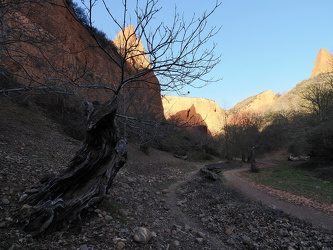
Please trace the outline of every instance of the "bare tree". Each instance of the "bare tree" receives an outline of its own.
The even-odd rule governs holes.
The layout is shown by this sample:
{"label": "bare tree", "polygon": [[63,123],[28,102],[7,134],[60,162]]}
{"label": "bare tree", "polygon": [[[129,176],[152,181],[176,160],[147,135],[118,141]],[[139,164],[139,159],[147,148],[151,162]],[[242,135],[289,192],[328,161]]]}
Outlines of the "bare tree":
{"label": "bare tree", "polygon": [[[302,105],[309,113],[314,115],[315,120],[318,125],[317,127],[319,130],[315,132],[312,136],[307,136],[308,141],[311,141],[313,151],[320,151],[319,148],[323,151],[329,152],[332,147],[331,142],[332,132],[331,130],[332,124],[333,98],[333,77],[332,73],[325,73],[319,76],[319,82],[308,86],[302,94],[303,101],[304,101]],[[328,155],[330,154],[324,153]]]}
{"label": "bare tree", "polygon": [[242,112],[238,113],[235,112],[228,117],[226,117],[226,122],[223,128],[224,132],[222,136],[227,158],[229,160],[236,156],[240,156],[243,162],[251,162],[252,151],[253,148],[257,148],[259,142],[260,136],[259,130],[262,124],[262,119],[260,115],[255,113],[246,112]]}
{"label": "bare tree", "polygon": [[312,84],[306,88],[306,90],[302,92],[302,97],[305,102],[303,103],[303,107],[311,113],[315,114],[321,122],[322,122],[328,119],[333,109],[333,76],[330,72],[326,74],[322,74],[320,78],[318,83]]}
{"label": "bare tree", "polygon": [[[24,230],[34,235],[38,235],[51,230],[62,222],[66,222],[79,220],[82,212],[99,202],[105,197],[118,171],[126,162],[126,139],[120,135],[118,127],[115,123],[115,116],[120,113],[121,105],[126,104],[130,99],[134,99],[134,103],[143,101],[138,97],[128,96],[129,90],[134,89],[174,90],[179,91],[186,86],[190,85],[197,86],[198,80],[204,85],[214,80],[204,78],[219,62],[219,56],[213,55],[216,45],[210,42],[219,29],[215,27],[207,28],[209,18],[221,4],[216,2],[213,6],[211,11],[205,12],[200,16],[195,16],[187,22],[184,17],[175,12],[171,25],[167,25],[163,22],[156,24],[152,19],[162,10],[158,5],[158,0],[135,1],[135,6],[130,6],[134,1],[123,1],[123,17],[118,20],[105,0],[101,1],[109,15],[110,19],[121,32],[122,46],[118,48],[117,54],[105,47],[94,31],[92,18],[97,1],[91,0],[89,1],[82,1],[88,14],[88,23],[82,23],[89,31],[95,42],[95,48],[106,56],[120,72],[112,82],[94,84],[88,86],[81,83],[80,88],[98,88],[112,92],[112,98],[90,113],[87,125],[87,136],[82,146],[63,173],[37,185],[37,193],[22,195],[23,206],[20,221],[23,225]],[[135,119],[123,113],[121,117],[125,120]],[[63,6],[72,11],[65,0]],[[136,71],[128,73],[128,69],[134,67]],[[125,29],[130,23],[133,29]],[[142,40],[145,45],[145,49],[140,45]],[[131,8],[133,15],[129,16]],[[155,81],[157,76],[160,81]],[[116,12],[122,12],[118,8]]]}

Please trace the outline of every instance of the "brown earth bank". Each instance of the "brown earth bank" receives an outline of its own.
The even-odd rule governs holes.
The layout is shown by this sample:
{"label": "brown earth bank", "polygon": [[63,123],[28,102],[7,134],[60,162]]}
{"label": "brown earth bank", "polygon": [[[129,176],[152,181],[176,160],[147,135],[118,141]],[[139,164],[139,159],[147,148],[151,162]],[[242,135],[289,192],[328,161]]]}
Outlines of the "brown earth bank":
{"label": "brown earth bank", "polygon": [[[280,211],[251,200],[226,184],[223,179],[214,181],[197,171],[204,165],[208,165],[217,172],[227,169],[233,169],[240,166],[235,164],[219,163],[197,163],[180,160],[168,153],[152,149],[149,156],[145,155],[133,144],[129,145],[129,161],[116,177],[112,188],[102,204],[89,210],[83,218],[80,225],[62,226],[54,233],[38,238],[34,238],[22,232],[15,223],[15,215],[20,213],[21,205],[18,200],[23,191],[46,175],[59,172],[74,154],[81,143],[64,135],[60,126],[42,116],[38,110],[22,107],[1,99],[0,126],[0,249],[206,249],[333,249],[332,231],[317,227]],[[133,231],[139,227],[144,227],[150,230],[151,239],[145,244],[134,242]]]}

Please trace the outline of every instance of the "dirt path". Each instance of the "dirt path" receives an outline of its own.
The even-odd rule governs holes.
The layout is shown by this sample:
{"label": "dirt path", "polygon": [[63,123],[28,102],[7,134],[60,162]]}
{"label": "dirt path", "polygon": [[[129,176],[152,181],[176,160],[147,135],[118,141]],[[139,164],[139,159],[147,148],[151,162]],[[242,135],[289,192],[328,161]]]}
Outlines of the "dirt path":
{"label": "dirt path", "polygon": [[168,189],[169,190],[168,197],[166,201],[167,207],[168,205],[175,219],[175,223],[184,224],[189,226],[190,228],[199,232],[203,232],[205,236],[205,238],[209,243],[213,249],[217,249],[226,248],[220,240],[213,235],[209,234],[202,226],[201,224],[197,223],[186,214],[182,212],[179,206],[177,206],[177,189],[188,182],[194,179],[198,172],[203,166],[200,166],[202,165],[196,167],[196,169],[188,173],[184,180],[177,181],[177,182],[170,185]]}
{"label": "dirt path", "polygon": [[239,169],[231,170],[224,172],[227,183],[235,187],[243,193],[250,197],[267,205],[272,208],[276,208],[301,219],[311,222],[315,226],[317,226],[332,230],[333,230],[333,216],[329,214],[316,210],[312,208],[295,204],[281,199],[251,185],[248,179],[241,175],[240,173],[244,171],[248,170],[248,168],[243,168]]}

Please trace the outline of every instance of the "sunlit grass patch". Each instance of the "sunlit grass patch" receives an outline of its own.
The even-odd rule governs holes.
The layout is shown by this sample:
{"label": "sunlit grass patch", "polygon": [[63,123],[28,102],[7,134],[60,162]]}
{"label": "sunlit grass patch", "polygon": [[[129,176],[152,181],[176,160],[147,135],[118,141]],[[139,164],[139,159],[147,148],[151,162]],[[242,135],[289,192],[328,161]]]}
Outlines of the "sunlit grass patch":
{"label": "sunlit grass patch", "polygon": [[260,169],[260,173],[255,174],[251,173],[246,174],[253,180],[258,183],[280,190],[284,191],[311,199],[322,203],[333,204],[333,181],[326,181],[312,177],[311,178],[310,172],[301,169],[294,166],[276,166],[274,167],[264,168]]}

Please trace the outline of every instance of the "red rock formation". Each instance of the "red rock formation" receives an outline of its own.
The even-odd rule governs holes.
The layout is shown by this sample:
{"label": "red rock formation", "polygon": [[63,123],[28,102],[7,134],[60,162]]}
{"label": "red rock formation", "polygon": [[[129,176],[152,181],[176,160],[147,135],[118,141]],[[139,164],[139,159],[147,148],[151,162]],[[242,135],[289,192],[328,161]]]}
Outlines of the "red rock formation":
{"label": "red rock formation", "polygon": [[151,68],[150,61],[146,54],[145,53],[145,49],[142,43],[137,37],[135,33],[134,28],[131,24],[127,27],[119,32],[115,39],[114,38],[113,42],[116,46],[117,47],[120,54],[126,58],[128,62],[136,68],[138,69],[143,68]]}
{"label": "red rock formation", "polygon": [[[36,36],[36,40],[40,43],[19,43],[13,44],[12,58],[8,58],[1,63],[5,68],[19,76],[18,80],[27,85],[34,85],[38,82],[44,84],[57,83],[73,90],[91,101],[97,100],[103,103],[114,95],[108,88],[118,88],[121,77],[121,68],[114,62],[121,62],[122,58],[113,42],[102,41],[104,48],[108,55],[98,47],[95,39],[90,33],[87,28],[78,22],[73,10],[66,8],[63,0],[52,0],[53,4],[43,3],[35,5],[31,4],[29,8],[21,9],[13,14],[13,20],[23,21],[27,34]],[[119,99],[123,101],[123,106],[120,111],[129,114],[140,112],[141,116],[150,112],[159,117],[163,116],[163,109],[161,100],[159,83],[154,74],[146,75],[151,83],[142,83],[142,81],[135,81],[128,85]],[[125,66],[125,77],[129,77],[138,71],[129,61]],[[14,21],[12,26],[18,25]],[[124,47],[120,43],[118,47]],[[115,61],[110,60],[111,56]]]}
{"label": "red rock formation", "polygon": [[191,125],[207,126],[207,130],[213,135],[220,133],[224,125],[226,116],[224,111],[216,102],[202,98],[184,97],[168,96],[164,96],[162,99],[164,110],[164,114],[166,119],[171,119],[176,117],[182,121],[187,121]]}
{"label": "red rock formation", "polygon": [[196,128],[198,132],[199,131],[203,132],[205,135],[208,131],[207,130],[207,125],[201,115],[196,112],[196,108],[193,104],[189,109],[185,110],[181,110],[174,114],[170,116],[168,120],[173,122],[181,126],[188,126],[194,128]]}
{"label": "red rock formation", "polygon": [[322,73],[324,73],[333,72],[333,57],[330,52],[323,48],[321,48],[318,53],[314,66],[312,72],[311,77],[314,77]]}

